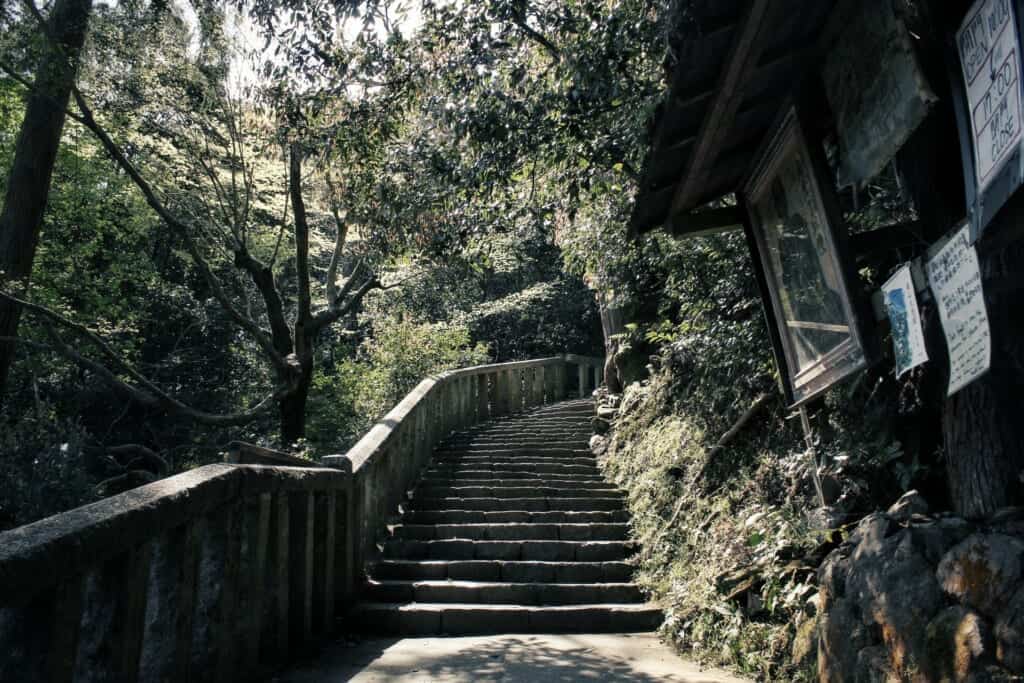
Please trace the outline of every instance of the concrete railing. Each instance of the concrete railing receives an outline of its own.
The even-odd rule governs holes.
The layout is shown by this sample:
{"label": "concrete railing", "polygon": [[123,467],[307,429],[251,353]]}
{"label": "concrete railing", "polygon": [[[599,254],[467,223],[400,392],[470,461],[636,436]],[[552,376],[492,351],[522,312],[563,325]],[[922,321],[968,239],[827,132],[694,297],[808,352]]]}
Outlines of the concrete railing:
{"label": "concrete railing", "polygon": [[544,359],[478,366],[451,371],[423,381],[366,434],[345,456],[323,458],[324,464],[333,465],[343,461],[353,474],[354,538],[353,561],[359,575],[376,553],[386,531],[386,524],[398,515],[399,506],[427,463],[434,447],[451,433],[497,417],[507,416],[535,406],[562,400],[571,395],[587,396],[600,384],[603,371],[603,359],[567,354]]}
{"label": "concrete railing", "polygon": [[334,627],[337,586],[352,579],[338,575],[337,567],[344,566],[351,541],[338,526],[343,524],[352,477],[344,472],[325,468],[268,467],[224,464],[205,466],[0,534],[0,681],[239,681],[262,677]]}
{"label": "concrete railing", "polygon": [[262,678],[332,630],[336,615],[352,601],[365,566],[437,443],[454,430],[574,395],[585,395],[598,385],[603,365],[600,359],[567,355],[548,359],[465,368],[424,380],[343,456],[325,456],[320,464],[247,444],[232,443],[225,464],[205,466],[0,534],[0,681],[241,681]]}

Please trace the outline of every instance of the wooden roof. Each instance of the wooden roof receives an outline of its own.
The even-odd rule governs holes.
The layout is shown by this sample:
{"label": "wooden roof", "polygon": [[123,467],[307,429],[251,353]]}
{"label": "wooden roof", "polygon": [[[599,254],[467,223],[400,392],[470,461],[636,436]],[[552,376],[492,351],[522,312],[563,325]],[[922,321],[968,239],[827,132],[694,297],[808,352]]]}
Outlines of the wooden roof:
{"label": "wooden roof", "polygon": [[682,38],[668,96],[654,123],[654,131],[630,225],[631,234],[643,233],[667,224],[675,235],[708,233],[740,223],[737,210],[726,207],[710,211],[693,211],[736,190],[742,182],[766,133],[799,81],[816,60],[822,30],[835,4],[835,0],[694,0],[681,28]]}

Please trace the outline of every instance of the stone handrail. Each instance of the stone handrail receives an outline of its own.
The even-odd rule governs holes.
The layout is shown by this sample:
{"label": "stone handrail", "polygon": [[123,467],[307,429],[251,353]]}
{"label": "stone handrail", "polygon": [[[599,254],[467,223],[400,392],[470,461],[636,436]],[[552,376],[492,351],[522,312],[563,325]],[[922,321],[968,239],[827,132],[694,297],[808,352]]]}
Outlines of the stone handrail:
{"label": "stone handrail", "polygon": [[421,382],[345,455],[324,457],[319,463],[244,443],[230,444],[225,464],[205,466],[0,534],[0,680],[55,681],[99,680],[134,681],[242,681],[264,677],[331,631],[337,614],[351,603],[365,566],[436,445],[454,430],[574,395],[585,396],[601,382],[602,360],[568,355],[538,360],[479,366],[444,373]]}
{"label": "stone handrail", "polygon": [[344,455],[322,458],[327,466],[342,466],[353,475],[352,505],[353,563],[357,577],[376,553],[389,521],[397,516],[399,507],[426,464],[434,447],[450,433],[495,418],[519,412],[531,407],[564,399],[571,393],[584,397],[601,383],[604,360],[587,356],[563,355],[544,359],[477,366],[446,372],[423,381],[414,389]]}
{"label": "stone handrail", "polygon": [[327,468],[268,467],[224,464],[205,466],[0,534],[0,681],[68,681],[91,680],[140,681],[242,681],[264,676],[334,627],[337,585],[352,582],[335,569],[345,565],[350,542],[342,529],[352,477],[344,472]]}

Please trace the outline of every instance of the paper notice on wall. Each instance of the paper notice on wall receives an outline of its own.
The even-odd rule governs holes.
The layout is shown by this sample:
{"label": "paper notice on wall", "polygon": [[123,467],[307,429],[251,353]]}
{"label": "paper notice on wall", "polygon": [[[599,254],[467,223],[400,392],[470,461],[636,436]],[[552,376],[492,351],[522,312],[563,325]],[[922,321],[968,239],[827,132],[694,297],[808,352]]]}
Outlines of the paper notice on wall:
{"label": "paper notice on wall", "polygon": [[891,333],[894,349],[897,377],[928,360],[913,280],[909,264],[905,264],[882,287],[885,306],[891,325]]}
{"label": "paper notice on wall", "polygon": [[969,226],[965,224],[944,244],[937,249],[926,263],[927,276],[937,303],[950,354],[950,377],[947,395],[952,395],[987,371],[990,367],[991,341],[988,319],[984,301],[979,264],[976,251],[969,241]]}

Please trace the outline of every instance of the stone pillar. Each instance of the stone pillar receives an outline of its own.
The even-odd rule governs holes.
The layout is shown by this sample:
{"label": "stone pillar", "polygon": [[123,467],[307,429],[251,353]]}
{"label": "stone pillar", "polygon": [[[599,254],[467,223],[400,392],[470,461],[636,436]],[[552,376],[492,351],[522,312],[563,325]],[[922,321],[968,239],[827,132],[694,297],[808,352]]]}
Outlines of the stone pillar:
{"label": "stone pillar", "polygon": [[523,409],[523,371],[520,369],[514,369],[510,371],[510,380],[511,384],[509,396],[510,396],[511,408],[510,412],[515,413],[520,413]]}
{"label": "stone pillar", "polygon": [[335,537],[336,531],[336,496],[334,492],[317,492],[314,498],[315,519],[314,524],[314,561],[312,607],[313,628],[317,633],[328,634],[333,630],[335,610],[335,593],[336,579],[335,575],[336,545]]}
{"label": "stone pillar", "polygon": [[490,416],[489,395],[488,388],[490,375],[483,373],[477,376],[477,398],[478,402],[477,411],[477,423],[486,421]]}
{"label": "stone pillar", "polygon": [[289,644],[293,652],[303,651],[312,638],[313,561],[314,539],[314,498],[310,492],[301,491],[289,494],[289,621]]}

